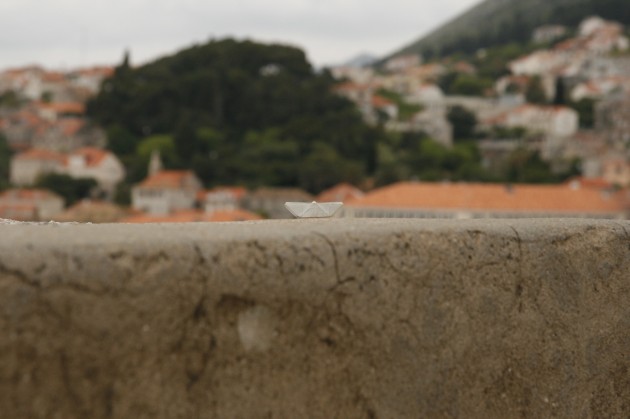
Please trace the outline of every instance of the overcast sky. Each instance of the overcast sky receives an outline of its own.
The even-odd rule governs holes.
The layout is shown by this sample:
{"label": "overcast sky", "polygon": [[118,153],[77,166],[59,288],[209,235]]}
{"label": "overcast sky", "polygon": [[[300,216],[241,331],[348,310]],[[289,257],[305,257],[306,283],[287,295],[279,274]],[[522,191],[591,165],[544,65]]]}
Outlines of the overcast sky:
{"label": "overcast sky", "polygon": [[95,64],[115,64],[121,61],[124,49],[130,49],[132,64],[140,64],[160,56],[172,53],[191,44],[228,36],[295,45],[305,49],[311,62],[318,66],[342,62],[362,52],[384,55],[410,42],[470,7],[480,0],[171,0],[0,0],[0,68],[4,68],[36,63],[50,68],[64,69]]}

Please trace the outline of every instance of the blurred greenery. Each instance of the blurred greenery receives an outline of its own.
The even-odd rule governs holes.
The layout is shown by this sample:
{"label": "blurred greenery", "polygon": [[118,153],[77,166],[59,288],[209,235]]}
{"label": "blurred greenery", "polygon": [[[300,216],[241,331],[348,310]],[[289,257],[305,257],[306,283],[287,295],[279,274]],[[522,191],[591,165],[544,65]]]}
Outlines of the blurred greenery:
{"label": "blurred greenery", "polygon": [[586,129],[590,129],[594,127],[595,117],[594,111],[595,103],[593,99],[588,98],[584,98],[579,101],[575,102],[570,102],[568,105],[578,112],[580,128]]}
{"label": "blurred greenery", "polygon": [[[382,140],[384,131],[365,125],[355,105],[333,93],[334,79],[326,72],[315,72],[300,49],[291,47],[225,39],[196,46],[137,68],[130,68],[127,55],[112,77],[105,81],[99,95],[88,103],[88,114],[107,128],[110,149],[121,157],[129,172],[127,182],[137,179],[152,150],[160,150],[166,168],[191,167],[206,185],[226,184],[305,186],[314,191],[320,185],[367,176],[375,171],[376,143]],[[304,169],[325,156],[343,170],[330,170],[324,182],[305,182]]]}
{"label": "blurred greenery", "polygon": [[[194,170],[206,186],[221,184],[239,184],[250,187],[265,186],[298,186],[315,193],[343,181],[358,185],[364,183],[382,185],[401,180],[418,179],[422,180],[513,181],[547,182],[559,178],[536,156],[519,154],[511,157],[506,173],[490,173],[481,166],[481,156],[475,139],[477,122],[473,113],[462,107],[454,106],[447,115],[454,128],[455,144],[451,149],[438,144],[422,132],[398,133],[384,131],[383,126],[367,126],[355,105],[333,93],[334,81],[327,71],[315,72],[300,49],[291,47],[225,39],[198,45],[137,68],[130,68],[127,54],[116,69],[113,77],[105,81],[100,94],[88,103],[88,114],[106,128],[109,148],[117,154],[127,169],[127,177],[116,193],[116,202],[128,204],[131,185],[146,177],[150,154],[158,149],[166,168],[188,168]],[[478,61],[479,74],[446,73],[439,82],[448,94],[483,95],[492,85],[491,77],[505,70],[506,61],[523,52],[523,48],[511,44],[488,52],[484,62]],[[399,94],[381,89],[378,94],[398,103],[403,120],[422,109],[418,106],[405,104]],[[498,134],[525,135],[515,130]],[[65,193],[72,199],[81,192]]]}
{"label": "blurred greenery", "polygon": [[6,90],[0,94],[0,108],[9,108],[11,109],[19,107],[24,101],[14,90]]}
{"label": "blurred greenery", "polygon": [[493,84],[492,79],[476,76],[478,75],[465,74],[454,72],[449,72],[440,77],[438,84],[443,91],[448,95],[477,96],[484,96],[488,89],[492,88]]}
{"label": "blurred greenery", "polygon": [[411,119],[414,115],[423,110],[423,106],[416,104],[411,104],[404,100],[402,96],[397,93],[386,89],[382,88],[377,91],[377,94],[381,96],[390,100],[396,104],[398,108],[398,119],[402,121],[407,121]]}
{"label": "blurred greenery", "polygon": [[525,95],[526,99],[528,103],[539,104],[547,104],[547,99],[541,79],[539,76],[535,76],[530,79],[526,88]]}
{"label": "blurred greenery", "polygon": [[558,24],[575,28],[586,17],[594,15],[628,25],[630,21],[630,9],[626,0],[486,0],[481,2],[462,15],[450,21],[436,30],[393,54],[406,53],[417,53],[429,58],[445,57],[455,53],[472,55],[483,49],[487,50],[508,44],[517,44],[526,45],[530,39],[534,29],[545,24]]}
{"label": "blurred greenery", "polygon": [[456,141],[474,138],[477,124],[477,119],[474,113],[459,105],[455,105],[448,110],[447,117],[448,121],[450,122],[453,128],[453,136]]}
{"label": "blurred greenery", "polygon": [[64,198],[66,205],[70,206],[79,200],[86,198],[90,198],[92,192],[97,185],[96,179],[88,178],[74,178],[64,174],[53,174],[44,175],[38,178],[34,186],[40,188],[51,190]]}
{"label": "blurred greenery", "polygon": [[10,160],[13,153],[9,147],[5,136],[0,132],[0,190],[6,189],[9,185],[9,180]]}

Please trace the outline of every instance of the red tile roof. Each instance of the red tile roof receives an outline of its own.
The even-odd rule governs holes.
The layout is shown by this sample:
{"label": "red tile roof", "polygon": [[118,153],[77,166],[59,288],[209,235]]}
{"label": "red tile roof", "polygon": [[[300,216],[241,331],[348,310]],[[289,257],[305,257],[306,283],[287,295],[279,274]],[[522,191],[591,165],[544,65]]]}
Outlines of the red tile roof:
{"label": "red tile roof", "polygon": [[70,154],[70,156],[81,156],[84,160],[87,167],[94,167],[98,166],[102,163],[105,158],[111,154],[109,151],[93,147],[86,147],[77,150]]}
{"label": "red tile roof", "polygon": [[382,96],[377,95],[373,95],[371,99],[371,105],[377,108],[381,108],[389,106],[394,105],[394,102]]}
{"label": "red tile roof", "polygon": [[42,75],[42,79],[44,82],[55,83],[60,83],[65,81],[65,77],[63,73],[57,72],[46,72]]}
{"label": "red tile roof", "polygon": [[366,91],[370,89],[370,86],[365,84],[360,84],[352,82],[345,82],[334,86],[334,91],[341,92]]}
{"label": "red tile roof", "polygon": [[43,149],[36,148],[32,148],[13,157],[18,160],[27,160],[50,161],[54,161],[64,165],[65,161],[65,156],[62,154],[54,151]]}
{"label": "red tile roof", "polygon": [[352,199],[356,199],[360,198],[364,196],[363,192],[357,188],[347,183],[341,183],[320,193],[316,198],[316,202],[345,202]]}
{"label": "red tile roof", "polygon": [[51,110],[58,114],[85,114],[85,104],[78,102],[61,102],[43,103],[41,102],[37,104],[40,108],[45,109]]}
{"label": "red tile roof", "polygon": [[198,192],[197,196],[197,200],[201,202],[206,200],[207,196],[211,194],[229,194],[233,196],[237,200],[242,198],[247,194],[247,189],[243,187],[220,186],[207,190],[203,190]]}
{"label": "red tile roof", "polygon": [[11,200],[32,201],[36,201],[44,199],[54,198],[58,198],[58,195],[48,190],[42,189],[11,189],[3,191],[0,195],[0,200]]}
{"label": "red tile roof", "polygon": [[499,212],[533,212],[556,213],[617,213],[625,211],[623,192],[610,193],[590,188],[575,189],[562,185],[514,185],[510,187],[499,184],[402,182],[375,190],[364,197],[350,201],[347,205],[352,207],[363,208],[369,207],[380,208],[446,210],[469,210]]}
{"label": "red tile roof", "polygon": [[578,187],[583,188],[590,188],[602,190],[609,190],[614,187],[611,183],[602,178],[595,178],[575,177],[565,182],[565,185],[572,188]]}
{"label": "red tile roof", "polygon": [[64,118],[56,122],[56,126],[58,126],[63,134],[68,136],[72,136],[76,134],[80,129],[84,127],[85,121],[79,118]]}
{"label": "red tile roof", "polygon": [[140,187],[147,188],[180,188],[184,186],[187,178],[195,174],[189,170],[163,170],[147,178],[139,184]]}
{"label": "red tile roof", "polygon": [[0,204],[0,218],[4,218],[9,219],[20,221],[30,221],[36,219],[37,209],[36,205],[32,204],[24,204],[6,205]]}
{"label": "red tile roof", "polygon": [[86,76],[94,76],[109,77],[113,75],[114,71],[114,67],[96,67],[84,68],[74,71],[78,74]]}
{"label": "red tile roof", "polygon": [[121,222],[126,223],[171,223],[194,222],[225,222],[244,221],[259,220],[263,218],[257,214],[247,211],[241,210],[217,211],[209,213],[199,210],[183,210],[167,215],[156,215],[142,214],[122,219]]}

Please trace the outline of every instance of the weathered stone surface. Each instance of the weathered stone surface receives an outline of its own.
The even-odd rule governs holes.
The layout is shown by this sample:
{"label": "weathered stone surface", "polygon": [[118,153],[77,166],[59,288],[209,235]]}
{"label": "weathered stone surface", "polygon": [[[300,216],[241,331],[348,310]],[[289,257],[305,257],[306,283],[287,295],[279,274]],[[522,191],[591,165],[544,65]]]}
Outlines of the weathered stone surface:
{"label": "weathered stone surface", "polygon": [[556,220],[482,221],[307,220],[219,224],[157,225],[0,225],[0,416],[10,418],[383,418],[424,417],[500,418],[523,417],[605,418],[630,416],[630,223]]}

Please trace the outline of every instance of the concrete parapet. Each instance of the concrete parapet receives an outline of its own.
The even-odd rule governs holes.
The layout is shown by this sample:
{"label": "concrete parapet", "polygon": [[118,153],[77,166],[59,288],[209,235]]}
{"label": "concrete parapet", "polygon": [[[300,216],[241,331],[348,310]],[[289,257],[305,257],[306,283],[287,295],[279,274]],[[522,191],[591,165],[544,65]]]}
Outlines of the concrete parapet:
{"label": "concrete parapet", "polygon": [[253,222],[226,224],[142,225],[0,224],[0,416],[10,418],[471,418],[554,417],[579,418],[630,417],[630,222],[559,220],[459,221],[333,219]]}

